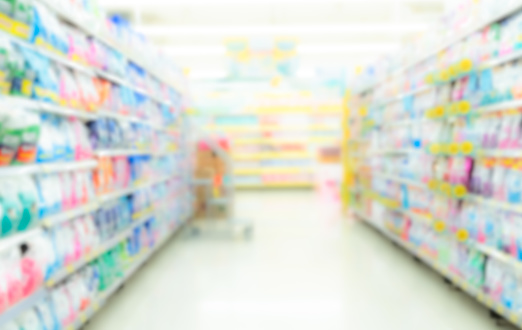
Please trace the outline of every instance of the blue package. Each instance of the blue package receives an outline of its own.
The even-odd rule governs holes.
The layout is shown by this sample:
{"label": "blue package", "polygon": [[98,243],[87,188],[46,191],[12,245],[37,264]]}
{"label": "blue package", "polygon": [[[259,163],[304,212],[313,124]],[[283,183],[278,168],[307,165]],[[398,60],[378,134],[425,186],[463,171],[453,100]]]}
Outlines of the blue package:
{"label": "blue package", "polygon": [[55,66],[48,58],[38,53],[24,47],[20,47],[20,51],[25,60],[26,66],[26,70],[34,71],[34,84],[32,92],[32,97],[43,101],[56,103],[58,102],[59,88],[59,81]]}
{"label": "blue package", "polygon": [[70,142],[66,139],[63,123],[63,119],[57,116],[48,117],[53,129],[53,133],[54,145],[53,147],[54,161],[65,161],[66,157],[68,146]]}
{"label": "blue package", "polygon": [[88,124],[90,142],[94,149],[101,149],[110,148],[108,127],[107,120],[103,118],[100,118]]}
{"label": "blue package", "polygon": [[59,132],[60,132],[63,149],[63,153],[61,156],[61,160],[66,161],[73,161],[75,158],[75,149],[73,143],[74,143],[75,135],[72,127],[70,122],[66,120],[61,119],[58,123]]}
{"label": "blue package", "polygon": [[106,223],[105,219],[106,219],[105,209],[106,208],[102,207],[95,212],[94,216],[95,224],[97,228],[97,230],[100,235],[101,242],[102,241],[104,241],[108,239],[108,237],[106,227]]}

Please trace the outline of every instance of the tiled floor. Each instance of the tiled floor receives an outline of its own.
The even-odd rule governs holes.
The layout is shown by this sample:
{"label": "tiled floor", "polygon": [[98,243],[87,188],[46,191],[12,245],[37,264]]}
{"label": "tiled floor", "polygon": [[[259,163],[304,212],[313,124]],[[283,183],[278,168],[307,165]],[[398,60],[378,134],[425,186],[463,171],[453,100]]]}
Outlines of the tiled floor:
{"label": "tiled floor", "polygon": [[87,330],[145,330],[166,329],[189,330],[373,330],[476,330],[497,329],[486,310],[465,295],[446,286],[440,277],[361,223],[343,220],[336,211],[321,203],[313,192],[255,192],[238,195],[237,214],[254,221],[256,228],[252,241],[179,238],[168,245],[131,280],[99,313],[91,323]]}

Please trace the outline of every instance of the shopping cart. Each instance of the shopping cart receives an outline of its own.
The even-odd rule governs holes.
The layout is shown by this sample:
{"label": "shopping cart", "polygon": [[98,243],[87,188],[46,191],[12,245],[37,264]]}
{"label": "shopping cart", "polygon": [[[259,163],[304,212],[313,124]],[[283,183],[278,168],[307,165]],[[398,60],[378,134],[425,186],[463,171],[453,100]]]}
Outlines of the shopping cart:
{"label": "shopping cart", "polygon": [[228,151],[228,143],[222,139],[218,141],[210,138],[200,138],[197,144],[198,148],[209,148],[212,154],[218,161],[219,166],[224,168],[213,173],[208,173],[207,177],[193,179],[193,189],[198,200],[203,201],[202,205],[198,205],[194,218],[189,225],[189,231],[192,236],[235,237],[251,238],[254,227],[251,222],[243,219],[237,219],[234,215],[234,196],[235,192],[233,180],[233,162]]}

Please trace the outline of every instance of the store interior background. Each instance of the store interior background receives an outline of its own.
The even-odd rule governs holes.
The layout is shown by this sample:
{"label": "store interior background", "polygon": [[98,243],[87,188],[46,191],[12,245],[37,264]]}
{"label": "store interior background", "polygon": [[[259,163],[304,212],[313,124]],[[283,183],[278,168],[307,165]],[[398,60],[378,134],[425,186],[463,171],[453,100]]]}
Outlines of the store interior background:
{"label": "store interior background", "polygon": [[[342,174],[341,162],[342,104],[350,84],[365,65],[383,56],[390,56],[399,51],[402,43],[417,38],[441,17],[450,1],[432,0],[323,0],[244,1],[226,0],[167,1],[161,0],[139,1],[106,0],[100,3],[108,13],[121,15],[174,60],[187,74],[192,96],[191,121],[204,132],[240,141],[233,146],[236,188],[316,188],[327,201],[338,201]],[[287,144],[276,144],[286,139]]]}

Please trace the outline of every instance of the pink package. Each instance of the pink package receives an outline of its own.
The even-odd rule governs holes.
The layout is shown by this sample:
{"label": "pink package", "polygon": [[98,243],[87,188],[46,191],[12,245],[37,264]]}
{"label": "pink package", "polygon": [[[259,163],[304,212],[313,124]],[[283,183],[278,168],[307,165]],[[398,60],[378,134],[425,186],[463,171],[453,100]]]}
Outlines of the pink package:
{"label": "pink package", "polygon": [[80,205],[84,205],[89,202],[88,198],[85,176],[83,172],[76,172],[73,176],[75,201],[75,205],[79,206]]}
{"label": "pink package", "polygon": [[78,72],[74,72],[74,76],[77,82],[79,90],[79,96],[80,104],[81,108],[90,111],[94,111],[97,107],[100,102],[98,91],[96,87],[92,78]]}
{"label": "pink package", "polygon": [[463,185],[467,187],[469,186],[472,166],[473,162],[471,158],[465,157],[456,157],[452,159],[450,175],[450,183],[457,185]]}
{"label": "pink package", "polygon": [[501,164],[495,164],[497,165],[493,168],[492,183],[493,197],[498,200],[502,201],[506,199],[506,187],[505,182],[506,174],[507,172],[505,167]]}
{"label": "pink package", "polygon": [[[7,271],[3,269],[3,265],[0,265],[0,314],[4,312],[9,306],[9,300],[7,282],[6,273]],[[2,262],[1,260],[0,263]]]}
{"label": "pink package", "polygon": [[506,115],[506,116],[501,117],[500,122],[500,127],[498,133],[498,148],[505,149],[509,148],[512,143],[511,139],[512,133],[512,123],[515,119],[511,116]]}
{"label": "pink package", "polygon": [[69,106],[75,108],[80,108],[80,95],[78,85],[76,81],[73,76],[69,70],[63,67],[59,67],[60,81],[59,87],[59,91],[61,103],[61,105],[65,106]]}
{"label": "pink package", "polygon": [[82,245],[83,240],[82,237],[84,233],[81,230],[81,223],[78,218],[74,223],[72,228],[74,235],[74,250],[73,257],[74,261],[77,261],[82,257],[83,253],[83,243]]}
{"label": "pink package", "polygon": [[75,236],[74,231],[70,224],[67,224],[62,227],[63,233],[64,231],[64,237],[66,238],[65,247],[66,245],[65,257],[64,255],[65,260],[64,265],[68,265],[72,264],[75,260]]}
{"label": "pink package", "polygon": [[65,327],[75,321],[77,317],[77,313],[74,309],[74,305],[73,301],[72,296],[67,287],[65,284],[62,288],[64,294],[67,300],[67,306],[69,306],[68,310],[68,314],[66,318],[62,321],[64,326]]}
{"label": "pink package", "polygon": [[90,65],[102,70],[106,70],[106,63],[108,62],[107,57],[107,50],[101,43],[94,39],[91,39],[89,45],[89,50],[87,59]]}
{"label": "pink package", "polygon": [[89,63],[88,58],[89,44],[87,40],[87,37],[78,30],[73,28],[69,27],[67,29],[67,33],[69,44],[69,59],[85,64]]}
{"label": "pink package", "polygon": [[22,288],[22,293],[24,297],[28,296],[32,293],[42,284],[43,280],[43,274],[42,270],[39,266],[37,261],[33,258],[29,256],[24,256],[21,260],[20,267],[23,275]]}
{"label": "pink package", "polygon": [[61,174],[60,175],[60,184],[62,192],[62,210],[67,210],[73,208],[75,205],[73,183],[72,177],[71,173],[65,172]]}
{"label": "pink package", "polygon": [[114,178],[115,185],[117,189],[128,187],[130,185],[131,173],[129,164],[126,157],[122,156],[113,158]]}
{"label": "pink package", "polygon": [[80,160],[93,159],[93,151],[89,137],[88,130],[84,124],[77,120],[73,120],[72,123],[75,136],[77,143],[75,147],[75,159]]}
{"label": "pink package", "polygon": [[20,260],[20,256],[18,255],[17,251],[12,251],[6,261],[6,269],[5,276],[7,287],[9,305],[14,305],[23,298],[23,278]]}

